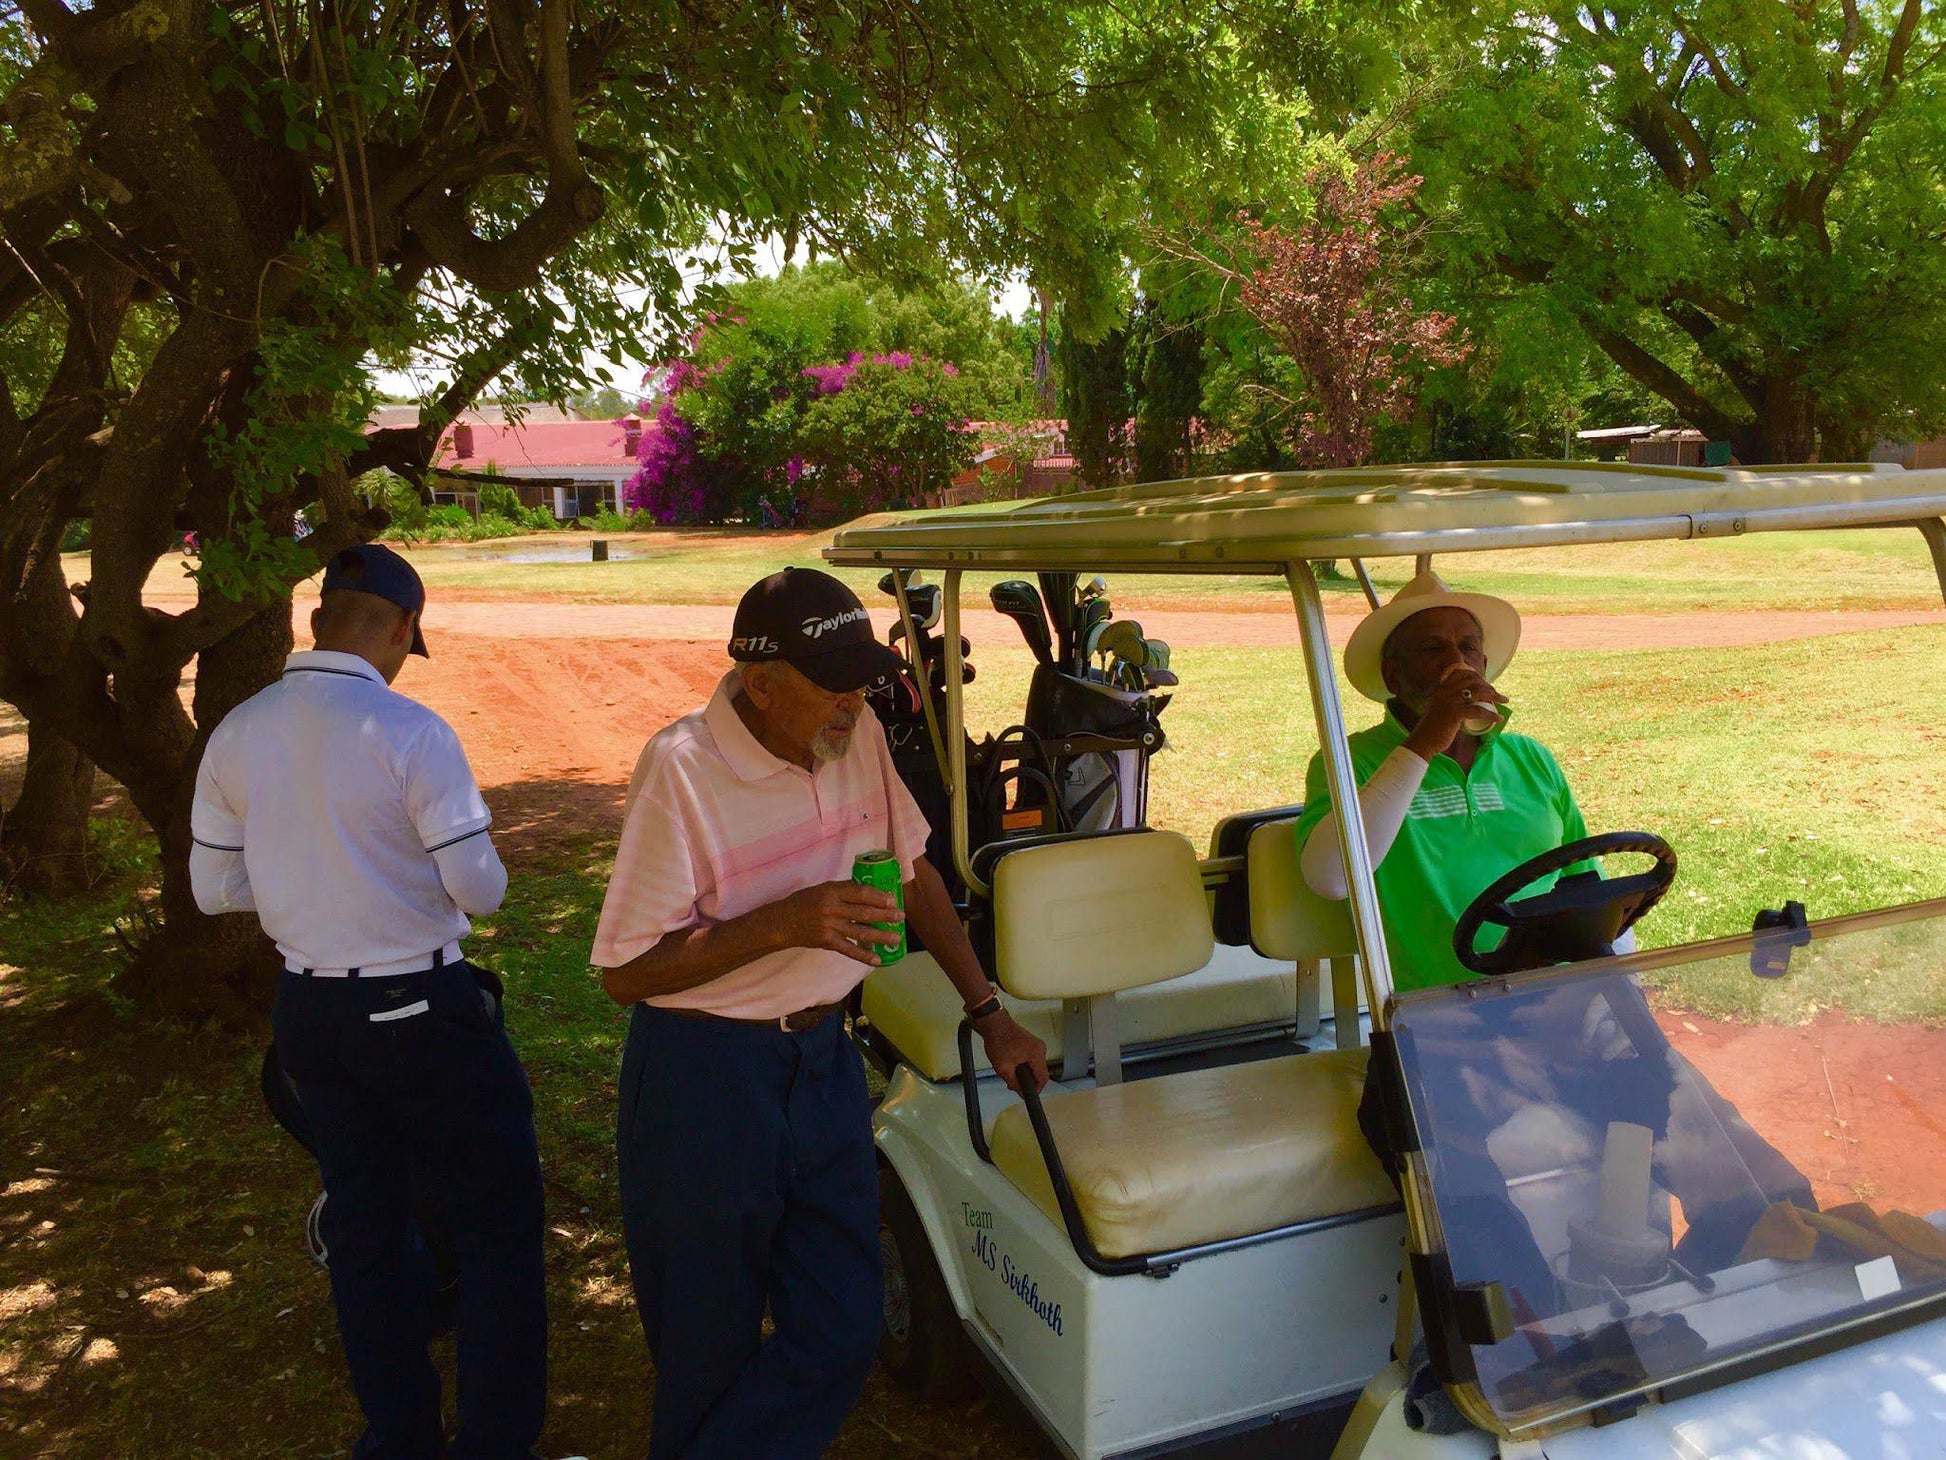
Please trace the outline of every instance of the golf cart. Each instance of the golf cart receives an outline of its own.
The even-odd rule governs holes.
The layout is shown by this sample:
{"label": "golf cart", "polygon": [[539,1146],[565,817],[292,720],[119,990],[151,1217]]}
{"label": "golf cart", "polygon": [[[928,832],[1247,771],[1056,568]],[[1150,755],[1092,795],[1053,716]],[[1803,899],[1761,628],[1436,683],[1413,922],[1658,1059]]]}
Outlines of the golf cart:
{"label": "golf cart", "polygon": [[[970,800],[960,593],[965,572],[1037,573],[1069,585],[1097,572],[1273,574],[1289,584],[1328,787],[1340,807],[1356,794],[1317,570],[1325,562],[1366,560],[1819,528],[1918,528],[1946,592],[1946,474],[1866,466],[1704,470],[1523,462],[1247,476],[1144,485],[840,532],[825,557],[835,566],[889,571],[906,644],[918,643],[910,575],[937,575],[939,695],[915,700],[950,812],[946,847],[1007,1005],[1048,1044],[1055,1081],[1023,1100],[986,1067],[949,984],[923,953],[872,973],[863,987],[856,1037],[888,1082],[877,1117],[887,1282],[885,1362],[900,1380],[943,1396],[981,1355],[1064,1454],[1086,1460],[1171,1453],[1272,1429],[1284,1454],[1353,1457],[1881,1455],[1936,1453],[1946,1418],[1946,1190],[1910,1192],[1893,1212],[1812,1194],[1830,1151],[1815,1121],[1759,1133],[1768,1118],[1701,1037],[1672,1045],[1640,983],[1661,969],[1726,979],[1939,970],[1946,961],[1946,901],[1810,922],[1796,906],[1758,917],[1750,935],[1618,956],[1615,939],[1671,885],[1676,853],[1640,832],[1590,838],[1481,890],[1455,949],[1480,976],[1458,985],[1396,992],[1362,823],[1337,820],[1350,898],[1328,903],[1305,886],[1291,824],[1299,807],[1239,808],[1216,828],[1208,853],[1126,815],[1114,826],[979,827]],[[1368,1079],[1401,1169],[1395,1186],[1361,1132],[1357,1111]],[[1646,872],[1555,879],[1572,861],[1622,851],[1650,856]],[[1897,1076],[1861,1056],[1836,1089]],[[1909,1141],[1934,1143],[1935,1121],[1914,1104]],[[1497,946],[1472,941],[1481,922],[1508,930]]]}

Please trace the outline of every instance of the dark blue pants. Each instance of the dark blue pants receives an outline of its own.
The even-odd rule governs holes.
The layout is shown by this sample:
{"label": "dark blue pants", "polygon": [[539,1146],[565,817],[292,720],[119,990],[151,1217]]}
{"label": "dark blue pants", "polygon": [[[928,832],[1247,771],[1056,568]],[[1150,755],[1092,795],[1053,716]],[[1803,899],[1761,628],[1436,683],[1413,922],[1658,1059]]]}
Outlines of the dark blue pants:
{"label": "dark blue pants", "polygon": [[444,1453],[439,1377],[429,1355],[432,1291],[424,1251],[410,1236],[414,1189],[434,1194],[448,1213],[457,1268],[458,1425],[453,1460],[527,1460],[544,1422],[546,1322],[542,1264],[543,1202],[531,1095],[519,1060],[491,1013],[468,964],[383,979],[331,980],[283,974],[272,1018],[278,1055],[310,1120],[326,1196],[323,1233],[346,1360],[369,1428],[353,1452],[361,1460],[429,1460]]}
{"label": "dark blue pants", "polygon": [[[856,1400],[876,1354],[882,1310],[875,1160],[863,1068],[838,1016],[805,1033],[692,1019],[638,1005],[633,1013],[619,1084],[617,1147],[624,1222],[634,1291],[656,1373],[649,1460],[809,1460],[824,1453]],[[774,1333],[761,1335],[767,1306]]]}

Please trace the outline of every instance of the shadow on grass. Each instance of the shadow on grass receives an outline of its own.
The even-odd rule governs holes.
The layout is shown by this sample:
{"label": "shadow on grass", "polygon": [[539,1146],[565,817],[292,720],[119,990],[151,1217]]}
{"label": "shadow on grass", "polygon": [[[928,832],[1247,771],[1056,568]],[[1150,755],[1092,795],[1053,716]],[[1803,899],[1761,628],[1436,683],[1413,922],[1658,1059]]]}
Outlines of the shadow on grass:
{"label": "shadow on grass", "polygon": [[[303,1217],[316,1191],[315,1169],[264,1113],[255,1084],[261,1048],[252,1040],[157,1022],[112,992],[115,920],[130,914],[154,876],[139,827],[103,822],[116,870],[86,898],[60,904],[0,901],[0,1063],[8,1096],[0,1105],[0,1455],[141,1458],[341,1456],[361,1426],[340,1355],[326,1280],[302,1249]],[[622,786],[533,781],[488,793],[511,882],[507,902],[469,946],[507,982],[509,1027],[534,1086],[547,1186],[551,1401],[543,1455],[638,1456],[646,1447],[652,1382],[627,1280],[614,1179],[612,1104],[623,1022],[585,963],[619,825]],[[1013,1457],[1038,1453],[1033,1436],[988,1405],[929,1409],[876,1376],[832,1455],[857,1460],[910,1456]],[[437,1351],[451,1384],[450,1343]]]}

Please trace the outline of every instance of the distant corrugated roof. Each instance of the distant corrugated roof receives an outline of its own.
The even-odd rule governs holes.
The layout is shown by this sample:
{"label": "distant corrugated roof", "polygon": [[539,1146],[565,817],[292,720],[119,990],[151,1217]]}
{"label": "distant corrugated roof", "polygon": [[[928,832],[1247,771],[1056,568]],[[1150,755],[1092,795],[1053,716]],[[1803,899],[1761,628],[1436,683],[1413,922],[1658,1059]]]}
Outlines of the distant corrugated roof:
{"label": "distant corrugated roof", "polygon": [[[434,464],[446,467],[484,469],[489,462],[501,467],[564,468],[582,466],[612,467],[633,462],[634,454],[626,449],[624,428],[613,421],[525,422],[517,427],[486,422],[470,422],[471,450],[463,458],[454,443],[455,427],[442,436]],[[652,421],[643,425],[644,432],[656,430]]]}
{"label": "distant corrugated roof", "polygon": [[[503,424],[510,409],[523,420],[530,423],[555,423],[585,420],[573,412],[548,403],[526,402],[513,407],[496,404],[480,405],[462,412],[457,419],[464,422]],[[375,409],[368,423],[371,427],[382,428],[417,425],[421,406],[407,403],[381,405]]]}
{"label": "distant corrugated roof", "polygon": [[1579,431],[1575,433],[1576,439],[1589,442],[1633,439],[1650,435],[1662,429],[1659,423],[1639,424]]}

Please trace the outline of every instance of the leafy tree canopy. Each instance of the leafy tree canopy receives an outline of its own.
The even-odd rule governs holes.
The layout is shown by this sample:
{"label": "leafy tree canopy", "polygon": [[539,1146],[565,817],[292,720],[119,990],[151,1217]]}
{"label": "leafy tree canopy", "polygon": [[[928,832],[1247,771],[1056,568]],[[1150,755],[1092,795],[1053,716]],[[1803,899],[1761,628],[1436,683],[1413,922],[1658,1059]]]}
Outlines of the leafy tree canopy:
{"label": "leafy tree canopy", "polygon": [[[942,256],[1065,282],[1095,270],[1108,198],[1205,152],[1235,50],[1209,46],[1215,7],[1082,0],[818,1],[778,8],[723,0],[455,0],[440,7],[197,0],[25,0],[0,25],[0,503],[0,694],[119,778],[164,842],[163,919],[213,948],[185,888],[188,787],[202,733],[273,673],[290,639],[287,590],[330,553],[386,526],[350,486],[370,469],[421,476],[444,424],[495,378],[524,398],[562,399],[585,387],[585,357],[625,358],[681,319],[685,270],[701,244],[728,238],[731,265],[770,233],[901,268]],[[431,357],[446,363],[416,427],[367,433],[375,366]],[[186,530],[202,543],[194,607],[157,613],[141,600],[152,567]],[[91,519],[88,583],[73,596],[56,550],[77,518]],[[211,986],[180,966],[155,984],[196,1004]],[[296,510],[316,508],[317,532],[299,544],[290,533]],[[197,660],[195,704],[185,711],[178,686]]]}
{"label": "leafy tree canopy", "polygon": [[1471,35],[1422,47],[1414,67],[1423,77],[1407,101],[1416,167],[1454,290],[1476,300],[1467,321],[1503,310],[1516,327],[1488,332],[1508,338],[1536,319],[1571,323],[1627,374],[1710,435],[1732,439],[1744,461],[1857,458],[1877,436],[1928,434],[1946,418],[1946,10],[1918,0],[1759,0],[1679,9],[1499,5],[1480,12]]}

